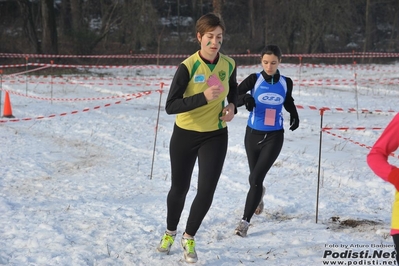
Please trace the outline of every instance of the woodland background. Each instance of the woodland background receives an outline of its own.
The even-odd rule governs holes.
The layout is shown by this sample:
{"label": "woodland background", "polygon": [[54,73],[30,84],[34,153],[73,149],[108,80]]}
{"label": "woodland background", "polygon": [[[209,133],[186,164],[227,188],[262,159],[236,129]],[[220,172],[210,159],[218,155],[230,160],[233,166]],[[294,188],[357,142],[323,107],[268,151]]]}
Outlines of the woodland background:
{"label": "woodland background", "polygon": [[268,43],[278,44],[285,54],[305,53],[370,52],[399,52],[399,0],[393,0],[246,0],[11,0],[0,0],[0,53],[81,55],[156,54],[190,54],[199,47],[195,39],[195,21],[203,14],[213,11],[222,14],[227,28],[222,51],[227,54],[256,54]]}

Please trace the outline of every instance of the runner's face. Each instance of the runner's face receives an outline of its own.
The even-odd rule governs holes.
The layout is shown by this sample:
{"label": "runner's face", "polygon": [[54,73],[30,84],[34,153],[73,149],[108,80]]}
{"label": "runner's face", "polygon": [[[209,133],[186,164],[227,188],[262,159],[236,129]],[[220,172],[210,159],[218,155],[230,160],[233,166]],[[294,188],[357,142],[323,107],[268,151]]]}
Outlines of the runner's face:
{"label": "runner's face", "polygon": [[273,75],[276,73],[280,62],[277,56],[275,55],[264,54],[261,61],[262,66],[265,72],[269,75]]}
{"label": "runner's face", "polygon": [[200,43],[201,47],[201,55],[207,59],[211,61],[216,57],[221,47],[223,40],[223,32],[222,28],[219,26],[209,32],[207,32],[201,37],[200,33],[197,33],[197,37]]}

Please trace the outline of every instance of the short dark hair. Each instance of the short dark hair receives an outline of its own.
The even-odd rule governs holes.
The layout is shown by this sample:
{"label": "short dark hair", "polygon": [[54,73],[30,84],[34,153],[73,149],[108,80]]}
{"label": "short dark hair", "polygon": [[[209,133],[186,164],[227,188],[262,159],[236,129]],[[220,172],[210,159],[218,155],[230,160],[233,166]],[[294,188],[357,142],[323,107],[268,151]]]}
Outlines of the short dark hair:
{"label": "short dark hair", "polygon": [[261,57],[262,59],[265,54],[272,55],[274,55],[278,57],[279,60],[281,60],[282,54],[281,49],[276,45],[267,45],[261,52]]}
{"label": "short dark hair", "polygon": [[207,13],[199,18],[196,23],[196,32],[201,34],[200,35],[202,36],[207,32],[211,31],[217,27],[220,26],[222,29],[224,33],[225,31],[225,25],[221,15],[214,13]]}

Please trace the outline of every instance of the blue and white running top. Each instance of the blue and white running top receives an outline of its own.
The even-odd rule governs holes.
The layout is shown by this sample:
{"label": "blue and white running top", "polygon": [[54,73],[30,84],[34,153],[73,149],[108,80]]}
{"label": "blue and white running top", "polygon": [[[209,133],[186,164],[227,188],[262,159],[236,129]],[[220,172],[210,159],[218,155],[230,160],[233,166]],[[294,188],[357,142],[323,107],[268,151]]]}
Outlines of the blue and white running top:
{"label": "blue and white running top", "polygon": [[264,80],[264,77],[260,73],[256,73],[257,77],[258,77],[253,89],[251,89],[250,94],[254,97],[256,106],[251,113],[250,112],[247,124],[250,128],[261,131],[274,131],[283,129],[283,117],[282,108],[286,97],[287,89],[287,85],[285,77],[281,75],[278,82],[274,84],[270,84]]}

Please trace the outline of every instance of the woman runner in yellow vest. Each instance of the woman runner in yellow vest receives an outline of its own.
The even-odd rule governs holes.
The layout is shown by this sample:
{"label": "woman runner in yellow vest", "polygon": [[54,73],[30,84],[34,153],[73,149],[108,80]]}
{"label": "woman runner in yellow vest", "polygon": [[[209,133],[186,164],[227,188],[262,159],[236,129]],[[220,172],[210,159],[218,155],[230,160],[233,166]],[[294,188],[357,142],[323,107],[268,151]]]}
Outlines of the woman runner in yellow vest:
{"label": "woman runner in yellow vest", "polygon": [[181,241],[184,252],[184,257],[187,262],[193,263],[197,261],[194,237],[211,205],[224,162],[228,144],[228,132],[226,123],[232,120],[236,112],[237,92],[236,69],[235,60],[219,52],[223,41],[225,26],[221,17],[210,12],[198,19],[196,26],[196,36],[201,48],[195,53],[182,62],[179,66],[172,81],[165,108],[168,114],[176,114],[176,119],[170,142],[171,180],[171,185],[167,198],[167,225],[166,230],[157,248],[159,252],[168,254],[174,241],[178,225],[190,185],[193,169],[198,158],[198,182],[197,193],[192,203],[187,222]]}

